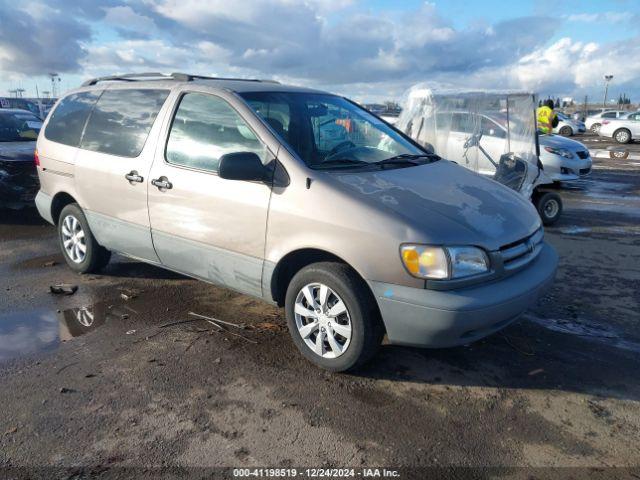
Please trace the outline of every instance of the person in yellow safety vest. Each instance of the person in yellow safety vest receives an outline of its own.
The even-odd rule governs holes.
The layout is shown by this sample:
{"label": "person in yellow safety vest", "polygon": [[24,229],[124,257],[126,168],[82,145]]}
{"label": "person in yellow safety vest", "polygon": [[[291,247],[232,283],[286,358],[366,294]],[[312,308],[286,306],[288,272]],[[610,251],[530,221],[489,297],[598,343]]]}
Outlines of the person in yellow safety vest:
{"label": "person in yellow safety vest", "polygon": [[559,120],[553,109],[554,105],[553,101],[550,99],[545,101],[543,105],[537,109],[537,121],[538,129],[541,133],[546,134],[551,133],[553,129],[558,125]]}

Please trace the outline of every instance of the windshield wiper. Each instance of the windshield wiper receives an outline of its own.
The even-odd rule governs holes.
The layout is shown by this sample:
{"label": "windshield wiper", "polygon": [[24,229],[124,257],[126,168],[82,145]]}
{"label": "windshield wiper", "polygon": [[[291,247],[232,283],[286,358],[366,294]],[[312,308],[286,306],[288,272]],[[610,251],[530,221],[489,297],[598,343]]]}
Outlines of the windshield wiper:
{"label": "windshield wiper", "polygon": [[423,159],[431,159],[436,160],[440,158],[434,154],[400,154],[381,161],[375,162],[372,164],[377,165],[401,164],[418,165],[424,163],[416,160]]}
{"label": "windshield wiper", "polygon": [[358,167],[363,166],[371,165],[371,163],[366,161],[350,159],[332,159],[334,160],[325,161],[315,165],[311,166],[311,168],[315,169],[340,168]]}

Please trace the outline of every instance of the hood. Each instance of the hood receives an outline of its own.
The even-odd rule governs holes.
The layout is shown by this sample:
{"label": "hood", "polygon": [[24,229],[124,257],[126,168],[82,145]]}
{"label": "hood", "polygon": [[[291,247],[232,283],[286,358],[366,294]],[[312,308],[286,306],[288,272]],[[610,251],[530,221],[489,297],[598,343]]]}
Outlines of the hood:
{"label": "hood", "polygon": [[576,151],[587,150],[583,143],[564,137],[560,135],[551,135],[547,134],[545,135],[539,135],[539,142],[541,147],[547,146],[555,148],[563,148],[567,149],[571,151]]}
{"label": "hood", "polygon": [[354,195],[369,203],[373,202],[403,222],[411,230],[419,232],[425,241],[435,244],[458,245],[462,244],[477,245],[492,250],[521,239],[533,233],[542,223],[533,205],[521,195],[496,182],[446,160],[441,160],[433,163],[415,167],[369,172],[361,172],[337,175],[340,184]]}
{"label": "hood", "polygon": [[36,141],[24,141],[22,142],[0,142],[0,161],[34,161],[34,154],[36,146]]}

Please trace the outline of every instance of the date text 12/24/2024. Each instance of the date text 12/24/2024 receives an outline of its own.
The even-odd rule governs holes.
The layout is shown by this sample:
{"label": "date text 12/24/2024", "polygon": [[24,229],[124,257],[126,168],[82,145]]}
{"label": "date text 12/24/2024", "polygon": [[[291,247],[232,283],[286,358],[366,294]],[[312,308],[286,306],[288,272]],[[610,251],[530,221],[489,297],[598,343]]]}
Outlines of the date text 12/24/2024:
{"label": "date text 12/24/2024", "polygon": [[359,469],[349,468],[305,468],[301,469],[289,468],[237,468],[232,470],[234,478],[249,478],[253,477],[268,478],[293,478],[297,477],[314,478],[399,478],[400,474],[397,470],[382,468],[363,468]]}

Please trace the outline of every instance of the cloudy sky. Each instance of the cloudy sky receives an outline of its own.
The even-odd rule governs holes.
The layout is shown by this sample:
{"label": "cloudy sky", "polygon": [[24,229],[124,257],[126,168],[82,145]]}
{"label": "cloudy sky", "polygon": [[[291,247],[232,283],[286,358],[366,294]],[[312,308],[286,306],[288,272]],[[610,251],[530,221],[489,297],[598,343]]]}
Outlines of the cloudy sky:
{"label": "cloudy sky", "polygon": [[581,1],[573,0],[449,1],[337,0],[0,0],[0,95],[6,95],[9,89],[24,88],[27,96],[35,96],[35,88],[50,90],[47,72],[59,72],[61,90],[74,87],[89,77],[115,73],[153,71],[178,71],[212,75],[269,78],[326,89],[366,102],[398,97],[411,84],[423,81],[450,87],[527,89],[541,93],[581,98],[586,94],[602,99],[603,74],[614,74],[610,97],[626,92],[637,102],[640,98],[640,0]]}

